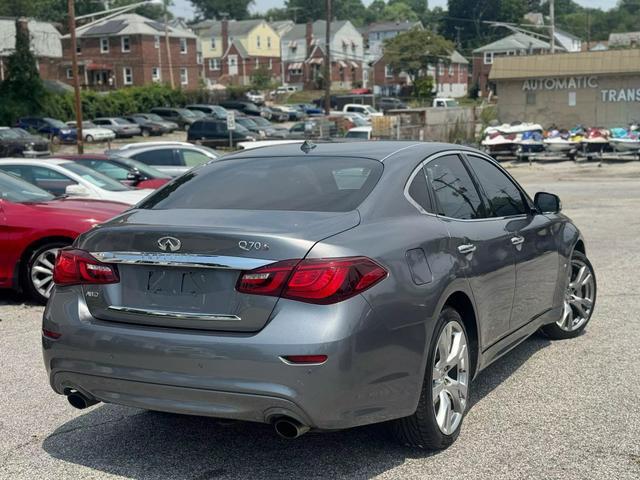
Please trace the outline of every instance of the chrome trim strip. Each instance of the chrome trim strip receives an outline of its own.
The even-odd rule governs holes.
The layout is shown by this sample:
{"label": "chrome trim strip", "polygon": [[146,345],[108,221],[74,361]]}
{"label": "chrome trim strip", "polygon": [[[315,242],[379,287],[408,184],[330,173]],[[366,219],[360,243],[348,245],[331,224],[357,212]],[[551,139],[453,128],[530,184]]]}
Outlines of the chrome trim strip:
{"label": "chrome trim strip", "polygon": [[108,306],[108,310],[132,314],[156,317],[185,320],[197,320],[220,321],[239,321],[242,319],[235,315],[197,313],[175,312],[128,307],[118,306]]}
{"label": "chrome trim strip", "polygon": [[101,262],[109,263],[164,266],[177,267],[204,268],[242,270],[251,270],[274,263],[276,260],[250,258],[244,257],[227,256],[194,254],[184,254],[153,252],[119,252],[91,252],[91,255]]}

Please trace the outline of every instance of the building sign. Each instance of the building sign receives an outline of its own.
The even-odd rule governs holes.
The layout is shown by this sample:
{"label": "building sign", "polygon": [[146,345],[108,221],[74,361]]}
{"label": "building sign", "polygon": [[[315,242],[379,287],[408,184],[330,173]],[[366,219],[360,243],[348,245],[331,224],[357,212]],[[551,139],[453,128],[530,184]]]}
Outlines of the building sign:
{"label": "building sign", "polygon": [[598,82],[596,77],[592,76],[579,76],[575,77],[562,77],[535,79],[528,79],[523,82],[522,91],[560,90],[571,90],[589,88],[598,88]]}
{"label": "building sign", "polygon": [[620,89],[605,89],[601,90],[601,98],[602,102],[633,102],[640,101],[640,88],[624,88]]}

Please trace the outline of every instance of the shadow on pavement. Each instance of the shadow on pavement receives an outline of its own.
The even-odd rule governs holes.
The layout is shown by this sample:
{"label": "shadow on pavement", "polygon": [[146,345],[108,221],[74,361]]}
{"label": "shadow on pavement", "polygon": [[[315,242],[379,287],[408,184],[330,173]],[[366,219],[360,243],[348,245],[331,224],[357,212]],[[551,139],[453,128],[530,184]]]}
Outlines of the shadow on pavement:
{"label": "shadow on pavement", "polygon": [[[337,432],[309,433],[296,440],[288,441],[279,438],[268,425],[146,411],[114,405],[100,405],[63,425],[45,439],[43,447],[48,454],[63,461],[81,465],[107,473],[142,480],[165,478],[200,480],[234,478],[370,478],[401,465],[409,458],[425,458],[439,453],[415,450],[398,445],[387,437],[383,426],[375,425]],[[537,334],[528,340],[484,371],[473,384],[472,407],[510,376],[532,355],[550,343]],[[60,402],[67,402],[60,396]]]}

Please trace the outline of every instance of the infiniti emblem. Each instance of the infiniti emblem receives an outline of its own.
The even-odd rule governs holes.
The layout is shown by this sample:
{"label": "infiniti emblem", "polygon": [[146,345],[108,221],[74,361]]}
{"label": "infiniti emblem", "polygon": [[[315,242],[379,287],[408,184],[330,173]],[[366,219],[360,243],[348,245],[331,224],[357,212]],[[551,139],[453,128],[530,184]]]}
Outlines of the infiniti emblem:
{"label": "infiniti emblem", "polygon": [[181,241],[174,237],[168,236],[158,238],[157,243],[160,249],[164,251],[168,251],[175,252],[181,248]]}

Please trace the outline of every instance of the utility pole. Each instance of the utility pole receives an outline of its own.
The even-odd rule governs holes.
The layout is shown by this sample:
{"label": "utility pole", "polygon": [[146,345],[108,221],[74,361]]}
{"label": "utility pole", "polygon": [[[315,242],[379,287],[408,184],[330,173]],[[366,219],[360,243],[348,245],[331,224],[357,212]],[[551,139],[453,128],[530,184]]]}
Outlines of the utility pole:
{"label": "utility pole", "polygon": [[170,84],[172,89],[175,88],[174,76],[172,62],[170,46],[170,42],[168,26],[168,19],[167,6],[168,0],[163,0],[164,10],[164,31],[165,41],[167,53],[167,61],[169,72]]}
{"label": "utility pole", "polygon": [[83,138],[82,120],[83,122],[82,107],[80,93],[79,73],[77,57],[77,47],[75,9],[74,0],[68,0],[68,8],[69,26],[71,46],[72,62],[73,79],[76,121],[77,143],[77,150],[78,154],[83,154]]}
{"label": "utility pole", "polygon": [[331,41],[331,0],[326,0],[326,21],[325,44],[325,85],[324,104],[326,115],[331,111],[331,55],[330,51]]}
{"label": "utility pole", "polygon": [[462,27],[459,26],[455,26],[456,34],[456,45],[459,50],[461,47],[461,39],[460,35],[462,30]]}
{"label": "utility pole", "polygon": [[554,54],[555,52],[555,0],[550,0],[549,5],[550,3],[550,37],[551,53]]}

